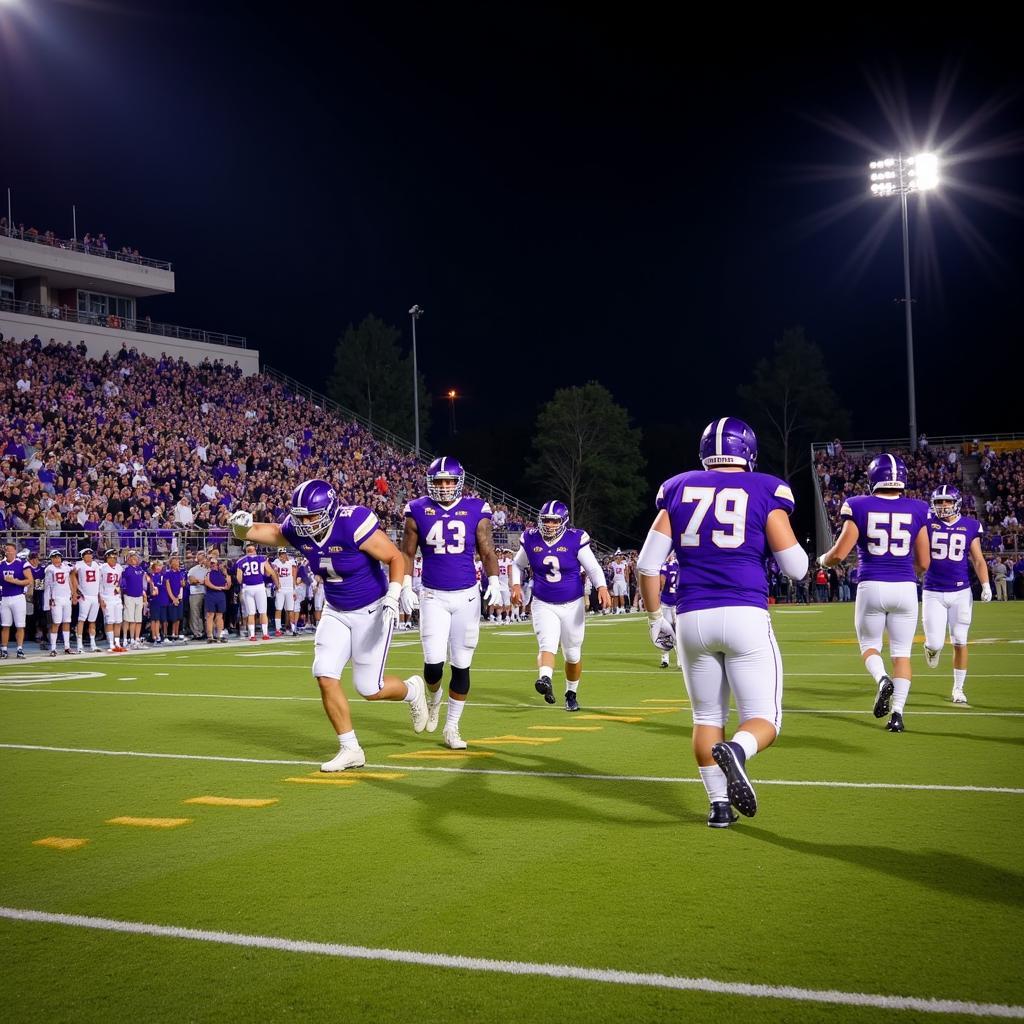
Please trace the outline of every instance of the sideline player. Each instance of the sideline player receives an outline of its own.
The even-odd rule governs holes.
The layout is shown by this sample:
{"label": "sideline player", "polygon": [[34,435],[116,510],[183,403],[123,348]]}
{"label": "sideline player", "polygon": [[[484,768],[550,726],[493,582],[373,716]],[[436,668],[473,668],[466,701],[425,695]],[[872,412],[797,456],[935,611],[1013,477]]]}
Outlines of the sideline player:
{"label": "sideline player", "polygon": [[258,614],[263,641],[270,640],[269,631],[267,591],[265,584],[267,577],[276,579],[276,572],[267,558],[259,554],[255,543],[248,541],[244,547],[244,555],[236,563],[235,571],[237,581],[241,588],[241,609],[248,631],[250,641],[257,641],[255,630],[256,619]]}
{"label": "sideline player", "polygon": [[17,658],[24,659],[25,655],[23,648],[26,620],[26,603],[25,588],[34,582],[30,568],[24,560],[17,557],[17,546],[8,542],[5,546],[5,558],[0,564],[0,624],[0,635],[2,642],[0,649],[0,659],[7,659],[11,625],[15,628]]}
{"label": "sideline player", "polygon": [[74,566],[77,584],[76,591],[78,599],[77,653],[82,654],[84,650],[83,646],[86,622],[88,626],[91,653],[96,653],[97,649],[95,644],[96,622],[99,609],[99,578],[100,566],[95,562],[93,549],[86,547],[80,551],[80,559]]}
{"label": "sideline player", "polygon": [[[662,615],[669,626],[674,637],[676,624],[676,605],[678,593],[678,584],[679,566],[673,551],[661,569],[661,607]],[[670,651],[662,651],[660,668],[670,668]]]}
{"label": "sideline player", "polygon": [[63,632],[63,654],[70,654],[70,634],[73,603],[77,596],[75,589],[76,577],[63,562],[63,554],[54,548],[50,553],[50,564],[46,569],[44,579],[44,604],[50,614],[50,657],[57,657],[57,639],[59,630]]}

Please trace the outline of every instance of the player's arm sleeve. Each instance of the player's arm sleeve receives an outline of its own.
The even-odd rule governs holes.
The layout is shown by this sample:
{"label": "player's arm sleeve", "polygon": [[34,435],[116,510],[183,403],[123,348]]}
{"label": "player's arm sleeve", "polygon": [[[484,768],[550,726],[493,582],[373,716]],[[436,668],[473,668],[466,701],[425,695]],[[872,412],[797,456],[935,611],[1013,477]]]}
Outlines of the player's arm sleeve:
{"label": "player's arm sleeve", "polygon": [[493,510],[487,501],[483,501],[480,513],[481,516],[489,519],[493,518]]}
{"label": "player's arm sleeve", "polygon": [[371,536],[374,531],[379,528],[379,521],[376,515],[368,509],[360,507],[352,516],[352,533],[353,543],[358,547]]}
{"label": "player's arm sleeve", "polygon": [[781,508],[786,511],[787,515],[792,515],[795,508],[795,499],[791,487],[780,479],[776,479],[776,485],[770,498],[769,506],[769,510],[776,508]]}
{"label": "player's arm sleeve", "polygon": [[580,564],[587,574],[593,586],[599,589],[607,586],[606,577],[596,557],[588,544],[581,547],[578,554]]}
{"label": "player's arm sleeve", "polygon": [[807,554],[798,543],[782,551],[773,551],[773,555],[779,567],[780,571],[792,580],[799,580],[803,578],[809,568],[809,559]]}
{"label": "player's arm sleeve", "polygon": [[521,585],[522,581],[522,570],[528,567],[528,557],[523,546],[521,545],[513,560],[511,568],[511,581],[513,585]]}
{"label": "player's arm sleeve", "polygon": [[855,525],[856,525],[853,509],[849,502],[850,501],[844,501],[840,509],[840,519],[845,521],[846,520],[854,521]]}
{"label": "player's arm sleeve", "polygon": [[646,576],[659,577],[661,572],[661,568],[667,559],[672,547],[672,538],[656,530],[651,529],[641,551],[637,563],[637,569],[640,575]]}

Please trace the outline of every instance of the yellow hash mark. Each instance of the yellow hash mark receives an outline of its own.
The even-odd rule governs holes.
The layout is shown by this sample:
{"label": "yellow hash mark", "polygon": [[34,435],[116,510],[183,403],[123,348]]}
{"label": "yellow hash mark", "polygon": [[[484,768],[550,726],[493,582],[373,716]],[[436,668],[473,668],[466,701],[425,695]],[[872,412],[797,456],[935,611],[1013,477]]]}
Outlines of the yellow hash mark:
{"label": "yellow hash mark", "polygon": [[546,731],[556,731],[560,732],[564,731],[577,732],[591,732],[602,731],[602,726],[564,726],[542,725],[536,725],[527,727],[531,730]]}
{"label": "yellow hash mark", "polygon": [[680,708],[658,708],[648,709],[637,709],[642,710],[645,715],[655,715],[662,714],[677,713],[684,709]]}
{"label": "yellow hash mark", "polygon": [[338,786],[349,786],[356,785],[359,780],[351,778],[339,778],[324,776],[316,776],[310,777],[293,777],[287,778],[283,781],[295,783],[314,784],[322,784]]}
{"label": "yellow hash mark", "polygon": [[[386,771],[388,772],[360,771],[356,771],[346,770],[344,774],[347,779],[364,779],[383,780],[388,781],[401,779],[406,777],[405,773]],[[320,773],[311,773],[312,775],[316,776]]]}
{"label": "yellow hash mark", "polygon": [[482,738],[474,741],[478,743],[488,745],[524,745],[535,746],[562,741],[562,737],[528,737],[512,735],[506,735],[487,738]]}
{"label": "yellow hash mark", "polygon": [[641,703],[673,703],[686,704],[690,702],[686,699],[674,699],[659,698],[655,699],[644,699]]}
{"label": "yellow hash mark", "polygon": [[121,816],[106,820],[106,824],[114,824],[141,827],[164,829],[174,828],[191,823],[193,819],[185,818],[148,818]]}
{"label": "yellow hash mark", "polygon": [[215,796],[203,796],[188,799],[182,802],[186,804],[217,806],[227,806],[253,808],[259,808],[269,806],[279,802],[277,798],[258,799],[244,798],[234,798]]}
{"label": "yellow hash mark", "polygon": [[623,716],[609,715],[587,714],[577,715],[577,720],[608,721],[612,722],[635,723],[643,722],[645,719],[638,716]]}
{"label": "yellow hash mark", "polygon": [[434,759],[451,759],[467,757],[490,757],[495,756],[495,752],[491,751],[447,750],[427,750],[411,753],[404,753],[388,755],[392,758],[403,759],[423,758]]}
{"label": "yellow hash mark", "polygon": [[89,839],[79,838],[53,837],[48,837],[33,841],[33,845],[62,850],[72,850],[81,848],[89,842]]}

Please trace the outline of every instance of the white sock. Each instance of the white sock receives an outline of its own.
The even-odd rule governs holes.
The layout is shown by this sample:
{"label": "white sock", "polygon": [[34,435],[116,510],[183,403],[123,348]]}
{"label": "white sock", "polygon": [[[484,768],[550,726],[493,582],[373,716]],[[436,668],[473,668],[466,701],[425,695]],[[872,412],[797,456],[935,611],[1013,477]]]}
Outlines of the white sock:
{"label": "white sock", "polygon": [[269,625],[261,624],[262,634],[265,636],[269,635]]}
{"label": "white sock", "polygon": [[726,775],[716,763],[710,766],[699,766],[699,772],[710,802],[728,802]]}
{"label": "white sock", "polygon": [[50,650],[56,650],[57,638],[57,633],[50,633]]}
{"label": "white sock", "polygon": [[359,746],[355,731],[354,730],[338,735],[340,749],[357,750]]}
{"label": "white sock", "polygon": [[878,685],[882,678],[886,673],[884,663],[880,655],[872,655],[865,660],[865,667]]}
{"label": "white sock", "polygon": [[961,669],[953,669],[954,685],[954,689],[962,690],[967,676],[967,670]]}
{"label": "white sock", "polygon": [[63,634],[64,648],[70,648],[70,631],[64,631]]}
{"label": "white sock", "polygon": [[579,680],[571,681],[567,679],[565,685],[566,692],[571,692],[576,693],[579,684]]}
{"label": "white sock", "polygon": [[899,678],[893,678],[894,690],[892,704],[892,711],[902,714],[904,710],[905,705],[911,686],[911,680]]}
{"label": "white sock", "polygon": [[747,760],[753,757],[758,751],[758,742],[756,738],[752,733],[741,729],[734,734],[732,740],[741,746],[745,754]]}
{"label": "white sock", "polygon": [[457,728],[464,709],[465,704],[465,700],[455,700],[453,697],[449,696],[445,728]]}
{"label": "white sock", "polygon": [[114,635],[112,631],[107,631],[106,635],[108,643],[111,649],[115,646],[114,641]]}
{"label": "white sock", "polygon": [[407,687],[407,691],[406,695],[403,699],[403,701],[410,704],[414,702],[416,694],[416,689],[412,684],[410,680],[404,680]]}
{"label": "white sock", "polygon": [[553,676],[553,668],[546,666],[542,666],[539,672],[540,678],[545,679],[550,682]]}

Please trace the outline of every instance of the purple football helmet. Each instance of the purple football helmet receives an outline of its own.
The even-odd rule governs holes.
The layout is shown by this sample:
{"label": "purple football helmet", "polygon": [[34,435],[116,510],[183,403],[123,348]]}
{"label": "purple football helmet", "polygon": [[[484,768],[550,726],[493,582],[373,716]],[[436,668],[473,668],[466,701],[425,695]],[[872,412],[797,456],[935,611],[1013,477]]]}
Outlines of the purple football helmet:
{"label": "purple football helmet", "polygon": [[[461,498],[465,476],[465,472],[461,464],[457,459],[450,457],[440,457],[432,461],[427,470],[427,488],[428,496],[434,501],[444,505],[452,505]],[[451,486],[441,487],[446,484],[454,484],[454,490]]]}
{"label": "purple football helmet", "polygon": [[905,463],[900,457],[887,453],[882,453],[874,458],[868,466],[867,474],[871,487],[872,493],[880,489],[899,490],[905,490],[908,478],[908,471]]}
{"label": "purple football helmet", "polygon": [[538,514],[537,525],[543,539],[550,542],[558,538],[564,531],[568,525],[569,519],[569,512],[567,506],[561,501],[549,501],[542,506]]}
{"label": "purple football helmet", "polygon": [[328,481],[320,479],[313,479],[302,482],[292,494],[290,513],[296,533],[300,536],[319,542],[328,534],[332,526],[339,507],[338,495]]}
{"label": "purple football helmet", "polygon": [[[959,516],[962,505],[962,495],[958,488],[952,485],[942,485],[934,490],[931,495],[930,508],[931,512],[937,519],[954,520]],[[940,504],[945,507],[940,508]]]}
{"label": "purple football helmet", "polygon": [[704,469],[711,469],[717,466],[742,466],[752,472],[755,468],[758,449],[756,436],[750,426],[735,417],[725,417],[711,422],[706,428],[701,438],[699,450],[699,457]]}

